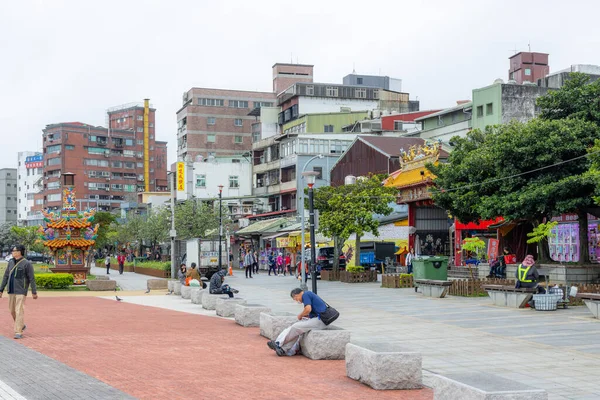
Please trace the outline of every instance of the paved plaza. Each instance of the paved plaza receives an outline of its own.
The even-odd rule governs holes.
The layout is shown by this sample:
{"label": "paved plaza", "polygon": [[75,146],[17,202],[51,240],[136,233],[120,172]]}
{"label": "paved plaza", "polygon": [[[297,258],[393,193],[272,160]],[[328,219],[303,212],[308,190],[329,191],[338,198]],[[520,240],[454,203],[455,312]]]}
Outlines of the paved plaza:
{"label": "paved plaza", "polygon": [[[138,288],[148,277],[130,273],[111,275],[122,288],[126,279],[137,292],[120,291],[123,302],[116,302],[112,293],[103,297],[47,296],[43,291],[37,301],[28,299],[26,315],[28,329],[22,341],[12,341],[11,320],[7,310],[0,313],[2,324],[0,343],[2,362],[0,373],[0,399],[71,398],[112,399],[131,398],[150,399],[223,398],[266,399],[299,398],[338,398],[341,392],[348,399],[433,399],[431,390],[378,392],[345,377],[344,361],[314,361],[301,357],[277,357],[267,347],[257,328],[243,328],[177,296],[158,291],[145,295]],[[424,298],[412,289],[385,289],[376,284],[352,284],[318,281],[319,295],[342,312],[335,324],[352,331],[353,340],[400,343],[423,354],[424,380],[432,373],[486,372],[548,390],[551,399],[600,399],[600,390],[596,378],[600,372],[600,321],[593,319],[585,306],[551,312],[493,307],[488,298]],[[264,272],[248,280],[237,270],[236,276],[227,278],[227,283],[240,290],[239,295],[250,302],[268,305],[275,311],[299,312],[301,306],[290,300],[289,293],[298,281],[290,277],[270,277]],[[2,298],[0,306],[7,308],[7,300]]]}

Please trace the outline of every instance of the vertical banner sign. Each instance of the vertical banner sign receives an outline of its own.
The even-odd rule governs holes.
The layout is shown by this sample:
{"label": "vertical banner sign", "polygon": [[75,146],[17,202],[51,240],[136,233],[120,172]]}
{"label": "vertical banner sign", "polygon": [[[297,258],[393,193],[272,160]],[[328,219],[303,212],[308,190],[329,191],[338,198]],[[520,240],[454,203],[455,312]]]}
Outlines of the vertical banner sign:
{"label": "vertical banner sign", "polygon": [[488,262],[497,258],[498,256],[498,252],[499,240],[495,239],[489,239],[488,246],[488,253],[487,251]]}
{"label": "vertical banner sign", "polygon": [[177,165],[177,191],[181,192],[185,191],[185,163],[183,162],[178,162]]}

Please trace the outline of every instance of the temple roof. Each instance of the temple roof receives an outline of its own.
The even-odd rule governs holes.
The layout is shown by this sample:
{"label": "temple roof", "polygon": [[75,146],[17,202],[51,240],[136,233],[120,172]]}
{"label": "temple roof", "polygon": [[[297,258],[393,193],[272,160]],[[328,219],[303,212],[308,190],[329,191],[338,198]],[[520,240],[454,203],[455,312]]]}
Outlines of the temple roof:
{"label": "temple roof", "polygon": [[83,248],[91,246],[95,244],[95,240],[90,240],[78,238],[72,239],[62,239],[58,238],[60,239],[55,239],[44,242],[44,245],[51,248],[62,248],[67,246],[71,246],[77,248]]}
{"label": "temple roof", "polygon": [[71,219],[67,221],[65,218],[59,219],[61,220],[47,222],[47,227],[57,229],[69,227],[76,228],[86,228],[91,226],[91,223],[85,220],[75,219]]}

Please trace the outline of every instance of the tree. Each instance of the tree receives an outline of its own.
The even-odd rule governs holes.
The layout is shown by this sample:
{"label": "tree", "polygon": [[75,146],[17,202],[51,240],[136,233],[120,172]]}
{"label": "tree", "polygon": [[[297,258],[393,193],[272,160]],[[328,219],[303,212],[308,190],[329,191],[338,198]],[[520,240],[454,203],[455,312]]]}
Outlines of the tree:
{"label": "tree", "polygon": [[[11,236],[14,242],[21,244],[25,247],[27,251],[34,250],[33,248],[36,244],[39,239],[38,226],[22,226],[24,227],[16,226],[11,226]],[[39,246],[36,250],[40,250]]]}
{"label": "tree", "polygon": [[143,225],[141,233],[144,239],[148,241],[153,249],[160,243],[169,239],[170,215],[169,210],[163,208],[156,210],[151,210],[146,219]]}
{"label": "tree", "polygon": [[357,180],[357,184],[336,187],[331,190],[330,197],[328,201],[328,210],[319,215],[320,228],[323,233],[327,232],[332,235],[336,235],[340,238],[348,238],[353,232],[356,236],[355,247],[355,255],[356,265],[360,265],[360,239],[366,233],[371,233],[377,236],[379,224],[374,215],[388,215],[394,210],[387,205],[394,201],[398,190],[394,188],[381,186],[385,176],[379,175],[373,175],[367,178]]}
{"label": "tree", "polygon": [[116,237],[118,243],[129,246],[133,243],[137,244],[138,251],[141,252],[144,236],[144,227],[145,221],[144,217],[134,212],[130,212],[127,216],[127,218],[124,223],[116,226],[116,234],[111,234],[110,237]]}
{"label": "tree", "polygon": [[[176,205],[175,212],[175,222],[178,239],[187,239],[206,236],[207,232],[219,226],[219,216],[218,201],[214,205],[208,202],[203,202],[196,199],[191,199]],[[223,207],[222,213],[223,225],[227,223],[229,217],[227,208]]]}
{"label": "tree", "polygon": [[13,225],[12,223],[3,223],[5,224],[0,224],[0,252],[6,250],[8,250],[13,243],[13,238],[11,229]]}
{"label": "tree", "polygon": [[582,73],[571,73],[564,86],[559,90],[547,92],[548,94],[537,99],[537,105],[541,108],[540,118],[548,120],[571,119],[578,119],[591,122],[600,125],[600,79],[589,84],[590,76]]}
{"label": "tree", "polygon": [[[586,155],[599,133],[598,127],[593,123],[577,119],[546,120],[534,119],[525,124],[516,122],[487,128],[485,132],[473,131],[464,138],[454,138],[455,150],[450,156],[448,163],[427,167],[436,175],[433,199],[440,206],[448,210],[462,222],[470,222],[502,216],[508,220],[529,220],[536,227],[553,216],[569,212],[577,212],[585,229],[580,231],[581,262],[588,261],[587,240],[587,213],[581,211],[593,206],[592,195],[595,189],[595,183],[588,173],[590,162]],[[549,260],[548,244],[541,241],[538,245],[539,255],[542,260]]]}
{"label": "tree", "polygon": [[98,223],[99,225],[96,241],[96,248],[102,248],[108,245],[114,245],[114,240],[110,240],[111,235],[108,235],[114,227],[113,225],[116,221],[116,216],[109,212],[101,211],[97,211],[94,217],[94,220],[92,224]]}

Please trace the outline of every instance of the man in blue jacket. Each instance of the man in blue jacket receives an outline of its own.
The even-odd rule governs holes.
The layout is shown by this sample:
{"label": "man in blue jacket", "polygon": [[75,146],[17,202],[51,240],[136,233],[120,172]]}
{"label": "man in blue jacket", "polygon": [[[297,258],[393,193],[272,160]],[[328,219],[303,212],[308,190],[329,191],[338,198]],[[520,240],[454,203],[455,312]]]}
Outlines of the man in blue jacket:
{"label": "man in blue jacket", "polygon": [[2,297],[4,289],[8,284],[9,309],[15,323],[14,327],[15,339],[21,339],[26,326],[24,323],[24,304],[30,284],[33,297],[33,299],[37,299],[37,290],[33,267],[30,261],[25,258],[25,248],[21,245],[15,245],[12,250],[12,258],[9,262],[4,274],[0,290],[0,298]]}

